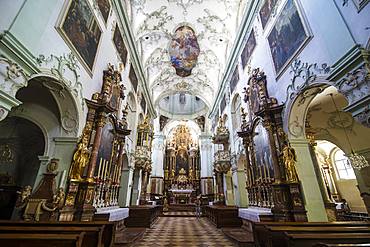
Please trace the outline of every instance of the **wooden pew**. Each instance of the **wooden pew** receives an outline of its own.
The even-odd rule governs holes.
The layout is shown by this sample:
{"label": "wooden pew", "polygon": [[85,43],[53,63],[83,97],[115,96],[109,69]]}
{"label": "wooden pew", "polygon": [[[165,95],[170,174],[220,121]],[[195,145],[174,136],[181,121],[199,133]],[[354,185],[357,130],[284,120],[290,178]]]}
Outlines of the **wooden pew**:
{"label": "wooden pew", "polygon": [[329,244],[321,243],[314,246],[315,247],[370,247],[370,243],[366,244]]}
{"label": "wooden pew", "polygon": [[[57,229],[64,229],[65,232],[72,232],[78,229],[82,231],[88,231],[87,238],[87,242],[91,243],[94,241],[89,238],[97,239],[94,245],[89,245],[93,247],[95,246],[99,247],[100,242],[102,247],[111,247],[114,243],[115,231],[114,222],[102,221],[76,222],[75,221],[69,222],[37,222],[15,221],[0,221],[0,225],[1,229],[8,227],[40,227],[52,229],[52,228]],[[92,228],[100,231],[95,231],[96,234],[93,234],[94,230]]]}
{"label": "wooden pew", "polygon": [[125,219],[125,226],[128,227],[137,227],[150,228],[161,214],[163,210],[163,206],[161,205],[138,205],[136,206],[130,206],[129,209],[129,217]]}
{"label": "wooden pew", "polygon": [[241,218],[238,217],[238,208],[233,206],[212,206],[206,205],[208,206],[203,206],[202,209],[205,215],[217,228],[230,227],[241,227],[242,223]]}
{"label": "wooden pew", "polygon": [[318,243],[345,244],[356,244],[365,243],[370,244],[370,232],[368,233],[327,233],[315,234],[311,233],[307,234],[297,233],[287,233],[286,236],[285,245],[283,246],[290,247],[294,246],[305,247],[311,247]]}
{"label": "wooden pew", "polygon": [[85,234],[86,233],[82,232],[78,234],[49,234],[27,233],[0,233],[0,245],[8,247],[51,247],[49,246],[58,247],[82,247],[82,242]]}
{"label": "wooden pew", "polygon": [[70,227],[54,226],[53,227],[47,226],[0,226],[0,233],[5,233],[10,234],[14,233],[23,234],[29,234],[33,233],[44,234],[54,234],[58,233],[63,234],[76,234],[83,233],[85,234],[81,245],[83,247],[89,247],[93,246],[102,247],[102,235],[104,226],[94,227],[78,227],[74,226]]}
{"label": "wooden pew", "polygon": [[[317,237],[325,235],[329,233],[340,233],[345,234],[350,233],[349,237],[353,233],[370,233],[370,223],[362,222],[325,222],[321,223],[317,222],[273,222],[268,222],[264,223],[262,222],[254,225],[254,235],[257,246],[263,246],[261,247],[270,246],[287,246],[288,242],[289,242],[286,238],[286,234],[312,234],[317,236]],[[346,243],[348,242],[346,239]]]}

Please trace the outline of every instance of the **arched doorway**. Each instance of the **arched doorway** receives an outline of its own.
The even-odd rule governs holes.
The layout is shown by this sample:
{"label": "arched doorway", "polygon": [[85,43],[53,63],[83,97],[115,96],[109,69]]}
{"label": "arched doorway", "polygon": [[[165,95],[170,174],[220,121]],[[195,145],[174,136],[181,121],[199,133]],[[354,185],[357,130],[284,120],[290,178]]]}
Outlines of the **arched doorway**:
{"label": "arched doorway", "polygon": [[15,117],[7,117],[6,119],[0,122],[0,187],[1,191],[0,208],[0,219],[10,219],[11,217],[17,196],[17,191],[28,185],[33,186],[40,166],[40,162],[39,158],[44,154],[45,148],[45,138],[40,128],[34,123],[23,118]]}
{"label": "arched doorway", "polygon": [[[328,198],[333,202],[337,204],[337,209],[343,209],[348,206],[348,211],[359,213],[366,213],[366,207],[361,197],[357,187],[358,183],[356,177],[355,172],[343,150],[336,145],[326,140],[318,140],[315,151],[318,162]],[[342,218],[347,216],[342,215]],[[347,211],[342,213],[348,213]]]}
{"label": "arched doorway", "polygon": [[0,164],[0,174],[9,174],[11,182],[12,180],[15,185],[22,187],[28,185],[32,186],[36,178],[40,163],[38,156],[42,156],[44,154],[45,146],[45,138],[40,128],[34,123],[25,119],[17,117],[9,117],[0,123],[0,147],[1,151]]}
{"label": "arched doorway", "polygon": [[[330,82],[323,82],[310,85],[303,89],[293,98],[287,104],[284,122],[292,147],[296,150],[297,156],[297,171],[301,181],[305,197],[305,205],[309,221],[319,221],[332,220],[335,213],[335,206],[329,199],[326,192],[325,182],[322,178],[319,165],[315,155],[316,140],[326,140],[332,142],[343,150],[347,156],[352,152],[351,148],[358,153],[367,155],[370,145],[362,136],[370,136],[370,130],[354,120],[351,114],[343,110],[348,104],[346,99],[334,86],[330,86]],[[368,177],[369,168],[355,171],[359,189],[366,206],[368,204],[370,187],[365,178]],[[354,193],[358,193],[357,189]]]}
{"label": "arched doorway", "polygon": [[[25,178],[17,177],[17,186],[22,186],[29,185],[34,189],[37,187],[46,169],[46,164],[53,158],[59,159],[58,174],[56,178],[56,186],[64,188],[67,174],[69,169],[73,152],[75,148],[79,131],[80,122],[80,118],[82,114],[81,108],[76,105],[77,101],[66,85],[55,78],[44,75],[34,75],[28,82],[26,87],[19,89],[15,96],[21,103],[19,106],[12,108],[8,115],[0,124],[4,128],[13,128],[15,134],[21,138],[23,143],[28,143],[27,150],[22,151],[22,159],[28,160],[18,164]],[[9,139],[1,144],[12,146],[12,141],[5,135],[9,135],[9,131],[0,130],[1,136]],[[28,144],[29,137],[32,142]],[[4,153],[8,152],[6,149]]]}

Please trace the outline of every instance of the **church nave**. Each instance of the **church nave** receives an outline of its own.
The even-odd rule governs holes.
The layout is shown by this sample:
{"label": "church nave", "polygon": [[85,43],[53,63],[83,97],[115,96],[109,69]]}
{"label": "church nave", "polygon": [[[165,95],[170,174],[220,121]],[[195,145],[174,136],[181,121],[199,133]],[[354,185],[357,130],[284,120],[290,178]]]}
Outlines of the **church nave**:
{"label": "church nave", "polygon": [[229,247],[236,246],[223,234],[221,230],[216,228],[205,218],[198,219],[195,217],[160,217],[153,227],[147,230],[142,239],[133,245],[139,247],[161,246],[182,247],[222,247]]}

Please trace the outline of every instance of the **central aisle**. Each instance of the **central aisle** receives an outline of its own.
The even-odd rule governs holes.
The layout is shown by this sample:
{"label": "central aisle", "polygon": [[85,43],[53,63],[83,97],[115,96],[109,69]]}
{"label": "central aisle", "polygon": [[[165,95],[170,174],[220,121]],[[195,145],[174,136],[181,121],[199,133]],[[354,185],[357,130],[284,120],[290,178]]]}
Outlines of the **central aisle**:
{"label": "central aisle", "polygon": [[198,219],[195,217],[160,217],[153,227],[147,230],[142,240],[138,242],[135,246],[145,247],[152,246],[191,247],[189,246],[210,247],[226,247],[226,246],[230,247],[235,246],[221,231],[214,226],[205,218]]}

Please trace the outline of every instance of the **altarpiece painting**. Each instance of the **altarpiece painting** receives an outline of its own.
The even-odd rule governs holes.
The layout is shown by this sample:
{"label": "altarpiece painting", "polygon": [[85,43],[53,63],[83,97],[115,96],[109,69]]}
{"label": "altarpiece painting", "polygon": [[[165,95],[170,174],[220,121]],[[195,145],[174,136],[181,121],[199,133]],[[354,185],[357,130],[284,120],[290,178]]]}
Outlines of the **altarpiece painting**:
{"label": "altarpiece painting", "polygon": [[310,37],[307,30],[304,25],[303,21],[300,16],[297,6],[293,0],[288,0],[286,4],[277,19],[268,37],[269,44],[276,73],[278,77],[287,66],[292,59],[299,51],[308,40]]}
{"label": "altarpiece painting", "polygon": [[78,57],[83,65],[85,66],[91,75],[93,68],[102,32],[100,28],[92,10],[87,0],[75,0],[73,1],[69,1],[65,12],[62,17],[60,23],[57,28],[60,33],[72,50],[76,52]]}
{"label": "altarpiece painting", "polygon": [[120,58],[124,66],[125,64],[126,66],[128,52],[123,40],[120,30],[118,26],[119,25],[116,25],[113,37],[113,41]]}
{"label": "altarpiece painting", "polygon": [[103,17],[105,23],[106,23],[109,16],[110,8],[110,4],[109,0],[98,0],[96,1],[99,9]]}
{"label": "altarpiece painting", "polygon": [[261,8],[259,12],[262,25],[262,26],[264,29],[266,25],[270,18],[278,0],[266,0]]}
{"label": "altarpiece painting", "polygon": [[252,29],[241,55],[241,60],[243,68],[244,69],[252,54],[256,46],[256,39],[254,33],[254,29]]}

